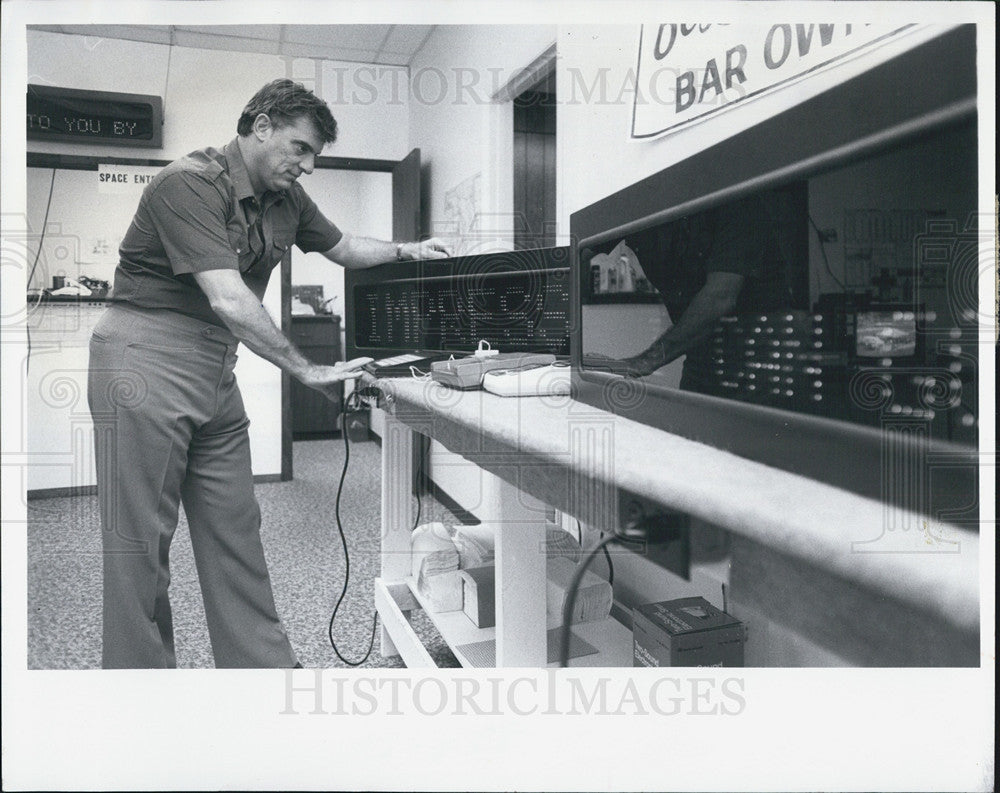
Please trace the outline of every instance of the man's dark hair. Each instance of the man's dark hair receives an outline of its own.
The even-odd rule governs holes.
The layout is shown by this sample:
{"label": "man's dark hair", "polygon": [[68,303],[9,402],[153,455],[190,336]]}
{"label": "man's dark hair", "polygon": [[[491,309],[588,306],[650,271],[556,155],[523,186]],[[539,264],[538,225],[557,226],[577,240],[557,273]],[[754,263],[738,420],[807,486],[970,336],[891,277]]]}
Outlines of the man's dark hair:
{"label": "man's dark hair", "polygon": [[274,125],[278,127],[295,122],[298,118],[306,117],[313,121],[317,131],[325,143],[331,143],[335,141],[337,133],[337,123],[326,103],[302,85],[286,78],[281,78],[268,83],[254,95],[243,110],[237,125],[237,133],[242,136],[250,134],[255,120],[262,113],[268,115]]}

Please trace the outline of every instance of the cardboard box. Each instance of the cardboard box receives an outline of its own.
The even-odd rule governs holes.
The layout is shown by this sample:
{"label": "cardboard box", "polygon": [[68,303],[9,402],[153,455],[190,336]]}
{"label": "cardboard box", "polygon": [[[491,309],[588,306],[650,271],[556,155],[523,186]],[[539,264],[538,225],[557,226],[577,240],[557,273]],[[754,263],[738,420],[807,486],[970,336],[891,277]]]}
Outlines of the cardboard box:
{"label": "cardboard box", "polygon": [[[613,594],[611,585],[591,570],[587,570],[580,581],[576,594],[571,620],[571,624],[603,620],[607,618],[611,610]],[[574,561],[562,556],[554,556],[546,561],[547,581],[547,628],[553,628],[564,624],[564,609],[572,579],[577,572],[578,566]]]}
{"label": "cardboard box", "polygon": [[744,626],[740,621],[713,606],[702,597],[690,597],[650,604],[633,609],[633,666],[673,666],[690,667],[705,666],[742,667],[744,662]]}
{"label": "cardboard box", "polygon": [[479,628],[495,627],[495,569],[491,564],[458,571],[463,581],[463,610],[472,622]]}

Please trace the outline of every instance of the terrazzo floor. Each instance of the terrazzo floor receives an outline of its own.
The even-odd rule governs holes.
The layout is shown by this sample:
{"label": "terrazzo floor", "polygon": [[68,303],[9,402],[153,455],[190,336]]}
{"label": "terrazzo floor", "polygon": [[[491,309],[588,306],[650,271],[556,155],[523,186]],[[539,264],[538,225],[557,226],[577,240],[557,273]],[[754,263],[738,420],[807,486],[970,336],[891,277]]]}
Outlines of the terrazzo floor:
{"label": "terrazzo floor", "polygon": [[[294,480],[256,486],[262,513],[262,537],[278,611],[301,663],[307,668],[344,667],[331,648],[327,634],[329,620],[343,583],[345,564],[335,519],[336,492],[345,455],[342,440],[297,441],[293,446]],[[29,669],[100,669],[101,599],[100,533],[97,496],[34,499],[28,503],[27,570],[27,651]],[[372,442],[352,443],[340,511],[350,550],[350,585],[337,617],[333,633],[340,653],[352,661],[366,652],[373,625],[372,582],[379,568],[380,490],[380,447]],[[186,521],[182,514],[172,545],[170,594],[174,617],[177,662],[179,668],[210,668],[214,667]],[[414,612],[413,625],[439,667],[456,667],[458,663],[423,612]],[[454,523],[459,520],[427,493],[421,497],[421,522],[437,520]],[[382,658],[376,645],[363,667],[401,667],[400,658]]]}

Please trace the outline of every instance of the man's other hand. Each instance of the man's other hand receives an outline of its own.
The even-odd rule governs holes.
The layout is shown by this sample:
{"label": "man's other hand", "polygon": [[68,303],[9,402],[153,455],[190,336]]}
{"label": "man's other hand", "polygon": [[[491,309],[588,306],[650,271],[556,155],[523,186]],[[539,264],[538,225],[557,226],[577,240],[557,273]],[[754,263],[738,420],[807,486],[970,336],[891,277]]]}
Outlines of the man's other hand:
{"label": "man's other hand", "polygon": [[330,399],[335,400],[339,398],[337,385],[343,381],[360,377],[364,372],[361,366],[374,360],[369,357],[361,357],[344,362],[339,362],[332,365],[313,365],[301,379],[302,384],[320,391]]}
{"label": "man's other hand", "polygon": [[621,360],[614,371],[622,371],[620,367],[624,367],[624,374],[633,377],[642,377],[652,373],[669,362],[665,356],[662,343],[658,340],[643,352],[637,355]]}
{"label": "man's other hand", "polygon": [[437,259],[451,257],[451,251],[449,247],[442,239],[434,237],[420,242],[410,242],[403,245],[402,253],[404,259],[420,260],[425,259]]}

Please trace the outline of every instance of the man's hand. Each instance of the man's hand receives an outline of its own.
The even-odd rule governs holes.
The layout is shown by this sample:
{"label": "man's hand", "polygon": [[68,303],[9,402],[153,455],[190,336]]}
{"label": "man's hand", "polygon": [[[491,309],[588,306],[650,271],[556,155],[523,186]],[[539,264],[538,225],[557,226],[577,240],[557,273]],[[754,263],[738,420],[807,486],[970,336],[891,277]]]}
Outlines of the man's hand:
{"label": "man's hand", "polygon": [[640,354],[622,360],[619,365],[625,364],[625,375],[639,377],[648,375],[670,362],[664,347],[663,336]]}
{"label": "man's hand", "polygon": [[642,352],[623,361],[626,366],[626,373],[631,376],[645,376],[670,363],[687,352],[711,333],[719,319],[733,311],[744,280],[740,274],[719,271],[708,273],[705,284],[693,298],[690,304],[678,321]]}
{"label": "man's hand", "polygon": [[433,238],[420,242],[410,242],[398,243],[357,236],[345,232],[336,246],[323,253],[326,258],[347,268],[356,269],[370,267],[399,260],[437,259],[450,256],[450,249],[440,238]]}
{"label": "man's hand", "polygon": [[346,380],[355,379],[363,374],[362,366],[372,361],[371,357],[359,357],[346,362],[338,362],[331,366],[327,365],[314,364],[307,369],[299,379],[305,385],[321,392],[329,399],[334,400],[338,398],[337,385]]}
{"label": "man's hand", "polygon": [[420,242],[412,242],[404,243],[401,247],[401,257],[405,260],[414,260],[446,258],[452,255],[450,249],[440,238],[431,238]]}

